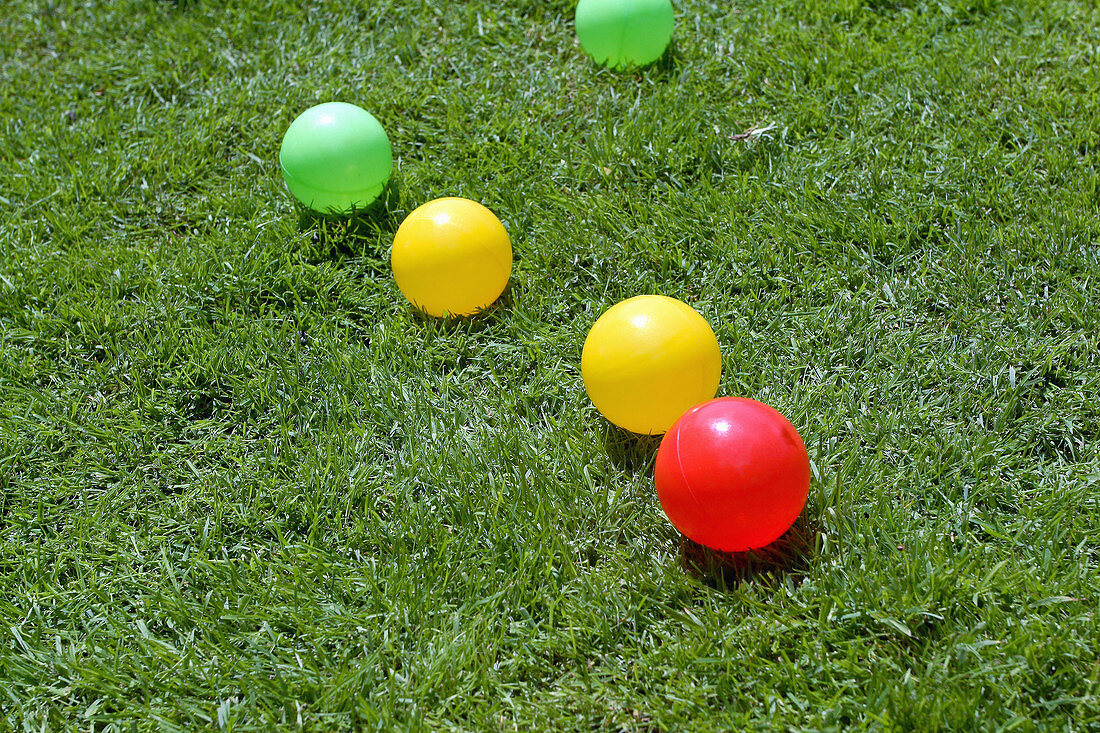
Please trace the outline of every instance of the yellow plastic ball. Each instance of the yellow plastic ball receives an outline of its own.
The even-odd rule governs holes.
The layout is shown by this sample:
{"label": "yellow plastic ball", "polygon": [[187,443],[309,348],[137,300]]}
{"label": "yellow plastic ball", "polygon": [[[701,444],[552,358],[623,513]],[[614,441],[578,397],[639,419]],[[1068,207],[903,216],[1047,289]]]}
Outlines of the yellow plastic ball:
{"label": "yellow plastic ball", "polygon": [[508,233],[497,217],[482,204],[462,198],[441,198],[426,203],[414,210],[402,223],[395,236],[391,253],[391,264],[398,287],[413,305],[434,316],[452,315],[459,316],[471,315],[491,305],[503,292],[509,280],[512,264],[512,249]]}
{"label": "yellow plastic ball", "polygon": [[660,434],[666,432],[687,409],[715,397],[721,376],[721,354],[715,334],[705,319],[687,304],[665,296],[643,295],[620,302],[601,315],[588,334],[582,352],[582,376],[588,395],[598,410],[614,424],[639,434]]}

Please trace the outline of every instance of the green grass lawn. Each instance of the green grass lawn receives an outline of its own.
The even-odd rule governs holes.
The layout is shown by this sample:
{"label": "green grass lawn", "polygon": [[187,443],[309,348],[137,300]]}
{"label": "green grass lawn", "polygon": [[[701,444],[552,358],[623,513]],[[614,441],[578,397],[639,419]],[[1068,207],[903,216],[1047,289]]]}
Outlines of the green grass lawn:
{"label": "green grass lawn", "polygon": [[[571,730],[1097,730],[1100,709],[1100,10],[1089,0],[682,0],[671,53],[641,72],[600,70],[576,45],[570,1],[5,0],[0,15],[0,730],[358,729]],[[713,324],[725,357],[721,392],[770,402],[800,429],[813,463],[810,502],[795,530],[758,557],[724,559],[685,545],[661,512],[651,481],[657,438],[638,439],[608,425],[587,400],[579,374],[581,344],[594,319],[617,300],[654,292],[688,301]],[[511,285],[497,307],[473,320],[437,320],[416,315],[391,280],[387,252],[397,225],[418,204],[446,194],[481,200],[503,219],[516,249]],[[305,217],[285,191],[276,159],[283,131],[302,109],[329,99],[359,103],[386,125],[395,150],[395,179],[383,207],[350,223]]]}

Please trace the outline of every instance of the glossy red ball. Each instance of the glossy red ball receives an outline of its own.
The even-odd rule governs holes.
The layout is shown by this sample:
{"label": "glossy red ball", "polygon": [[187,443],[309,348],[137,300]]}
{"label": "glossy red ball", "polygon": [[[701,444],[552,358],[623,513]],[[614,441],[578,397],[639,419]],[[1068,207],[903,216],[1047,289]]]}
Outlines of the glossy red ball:
{"label": "glossy red ball", "polygon": [[727,397],[704,402],[683,414],[662,440],[655,461],[655,480],[658,497],[669,520],[690,540],[719,551],[740,551],[764,547],[780,537],[794,523],[807,502],[810,478],[809,460],[803,441],[791,423],[774,408],[749,398]]}

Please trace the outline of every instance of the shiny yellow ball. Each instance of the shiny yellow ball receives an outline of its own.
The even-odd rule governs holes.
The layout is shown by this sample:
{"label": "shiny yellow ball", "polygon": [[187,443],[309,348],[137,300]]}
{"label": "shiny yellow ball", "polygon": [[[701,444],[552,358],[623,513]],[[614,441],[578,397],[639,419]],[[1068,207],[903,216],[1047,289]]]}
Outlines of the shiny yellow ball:
{"label": "shiny yellow ball", "polygon": [[581,370],[587,393],[598,410],[611,422],[635,433],[646,434],[664,434],[686,410],[714,397],[718,389],[721,372],[721,354],[715,334],[704,318],[687,304],[665,296],[643,295],[620,302],[601,315],[589,332],[582,351]]}
{"label": "shiny yellow ball", "polygon": [[462,198],[441,198],[424,204],[412,212],[402,223],[395,236],[391,253],[391,263],[395,279],[400,290],[413,305],[433,316],[462,316],[474,314],[492,304],[503,292],[509,280],[512,264],[512,248],[507,232],[497,217],[482,204]]}

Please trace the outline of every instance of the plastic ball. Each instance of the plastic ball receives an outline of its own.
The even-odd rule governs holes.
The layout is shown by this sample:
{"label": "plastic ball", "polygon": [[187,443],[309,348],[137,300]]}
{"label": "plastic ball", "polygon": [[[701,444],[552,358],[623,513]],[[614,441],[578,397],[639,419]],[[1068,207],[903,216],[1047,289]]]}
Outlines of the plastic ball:
{"label": "plastic ball", "polygon": [[761,548],[773,542],[789,529],[806,505],[810,480],[809,459],[802,440],[794,426],[774,408],[750,399],[731,397],[712,400],[687,411],[663,438],[655,460],[655,480],[658,497],[668,518],[687,538],[712,549],[730,552]]}
{"label": "plastic ball", "polygon": [[395,236],[391,253],[391,264],[398,287],[409,301],[426,313],[436,316],[450,315],[457,316],[471,315],[489,306],[503,293],[510,277],[513,254],[509,237],[503,225],[491,211],[479,203],[461,198],[441,198],[426,203],[414,210],[402,223]]}
{"label": "plastic ball", "polygon": [[304,205],[321,213],[343,213],[368,205],[380,195],[391,175],[393,160],[390,142],[381,124],[370,113],[355,105],[339,102],[331,102],[315,106],[305,111],[292,122],[284,135],[280,151],[280,162],[286,184],[291,193]]}
{"label": "plastic ball", "polygon": [[643,66],[659,59],[670,42],[674,24],[674,12],[670,0],[580,0],[575,10],[575,21],[577,36],[583,48],[597,62],[617,69],[632,65]]}
{"label": "plastic ball", "polygon": [[715,396],[721,376],[721,354],[714,332],[704,318],[687,304],[665,296],[643,295],[620,302],[601,315],[589,332],[582,351],[581,370],[586,390],[595,407],[611,422],[635,433],[646,434],[663,434],[686,409]]}

